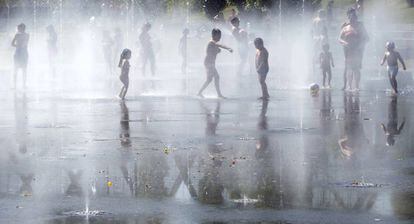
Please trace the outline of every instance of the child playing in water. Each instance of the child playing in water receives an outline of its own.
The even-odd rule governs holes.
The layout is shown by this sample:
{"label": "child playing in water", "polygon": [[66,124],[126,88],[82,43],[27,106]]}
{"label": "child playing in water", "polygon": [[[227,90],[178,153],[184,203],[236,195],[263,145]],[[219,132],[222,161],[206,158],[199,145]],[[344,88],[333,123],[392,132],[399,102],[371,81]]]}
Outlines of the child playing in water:
{"label": "child playing in water", "polygon": [[259,82],[261,86],[262,91],[262,95],[259,99],[267,100],[269,98],[269,94],[267,88],[266,79],[269,69],[268,59],[269,55],[267,50],[264,46],[264,43],[262,38],[257,38],[254,40],[254,44],[257,50],[255,64],[256,64],[256,68],[258,75]]}
{"label": "child playing in water", "polygon": [[398,94],[397,83],[396,77],[398,73],[398,62],[399,60],[402,65],[404,70],[406,70],[406,66],[399,52],[395,51],[395,43],[393,42],[387,42],[386,44],[386,48],[387,50],[382,60],[381,65],[384,65],[385,62],[387,62],[387,69],[390,82],[394,92],[394,94]]}
{"label": "child playing in water", "polygon": [[240,28],[240,21],[238,17],[235,17],[230,21],[233,27],[232,28],[232,34],[238,43],[238,50],[240,58],[240,62],[238,68],[238,74],[239,74],[244,71],[243,70],[247,61],[248,55],[248,36],[247,32],[243,29]]}
{"label": "child playing in water", "polygon": [[156,75],[155,74],[155,56],[154,51],[152,45],[151,36],[149,35],[149,31],[151,28],[151,24],[147,22],[143,25],[139,39],[141,46],[142,67],[142,73],[145,77],[146,65],[149,60],[150,63],[152,76]]}
{"label": "child playing in water", "polygon": [[28,55],[28,51],[27,46],[28,48],[29,34],[25,33],[26,25],[22,23],[17,26],[17,33],[16,33],[14,38],[12,41],[11,45],[16,48],[14,56],[14,88],[16,88],[17,76],[18,70],[21,69],[22,71],[23,83],[23,87],[26,87],[26,77],[27,71]]}
{"label": "child playing in water", "polygon": [[207,74],[207,79],[203,85],[197,95],[203,98],[202,91],[203,93],[204,89],[210,84],[214,77],[214,82],[217,93],[219,98],[225,98],[222,94],[220,89],[219,80],[219,75],[215,65],[217,54],[221,52],[220,48],[227,50],[232,53],[233,51],[231,48],[218,44],[221,38],[221,30],[219,29],[213,29],[212,32],[212,40],[210,40],[207,46],[206,52],[206,56],[204,62]]}
{"label": "child playing in water", "polygon": [[[335,68],[333,59],[332,54],[329,50],[329,44],[325,44],[322,46],[323,50],[320,54],[320,65],[322,70],[323,80],[323,87],[328,88],[332,87],[331,86],[331,79],[332,77],[331,64],[333,68],[334,66]],[[327,77],[325,76],[328,76],[328,84],[326,87],[326,79]]]}
{"label": "child playing in water", "polygon": [[120,59],[118,66],[121,68],[121,72],[120,79],[123,84],[123,86],[120,93],[119,92],[119,96],[123,101],[125,98],[125,96],[128,90],[129,84],[129,71],[130,67],[129,60],[131,57],[131,50],[127,49],[124,49],[121,54]]}

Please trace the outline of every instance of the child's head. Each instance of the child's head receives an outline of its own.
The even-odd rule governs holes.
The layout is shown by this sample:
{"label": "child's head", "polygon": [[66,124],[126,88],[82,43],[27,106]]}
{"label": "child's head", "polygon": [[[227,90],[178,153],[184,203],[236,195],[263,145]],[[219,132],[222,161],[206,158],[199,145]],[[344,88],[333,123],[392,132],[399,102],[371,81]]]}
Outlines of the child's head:
{"label": "child's head", "polygon": [[387,135],[387,137],[386,141],[387,141],[386,145],[389,146],[393,146],[395,144],[395,140],[394,135]]}
{"label": "child's head", "polygon": [[322,47],[323,51],[328,52],[330,48],[329,44],[326,43],[322,45]]}
{"label": "child's head", "polygon": [[18,25],[17,28],[18,32],[25,32],[26,26],[24,23],[22,23]]}
{"label": "child's head", "polygon": [[395,43],[391,41],[389,42],[387,42],[386,45],[386,49],[389,51],[393,51],[395,48]]}
{"label": "child's head", "polygon": [[188,35],[189,33],[189,29],[187,28],[186,27],[183,31],[183,35]]}
{"label": "child's head", "polygon": [[312,83],[309,88],[310,88],[310,92],[312,96],[317,96],[319,93],[320,88],[318,84],[314,83]]}
{"label": "child's head", "polygon": [[233,26],[235,27],[239,27],[240,23],[240,21],[238,17],[235,17],[230,21]]}
{"label": "child's head", "polygon": [[264,47],[264,43],[262,38],[255,38],[254,43],[255,47],[258,49],[262,49]]}
{"label": "child's head", "polygon": [[221,37],[221,30],[216,28],[214,30],[213,28],[211,35],[212,33],[212,37],[213,41],[217,42],[220,41]]}
{"label": "child's head", "polygon": [[356,10],[354,8],[350,8],[349,10],[348,8],[347,15],[347,16],[350,22],[352,22],[357,21],[358,17],[357,18]]}
{"label": "child's head", "polygon": [[123,60],[129,60],[131,57],[131,50],[126,48],[126,49],[123,50],[120,56],[120,57],[119,65],[117,66],[121,67],[122,65]]}
{"label": "child's head", "polygon": [[146,32],[150,30],[151,28],[151,24],[148,22],[147,22],[143,25],[142,30],[142,31]]}

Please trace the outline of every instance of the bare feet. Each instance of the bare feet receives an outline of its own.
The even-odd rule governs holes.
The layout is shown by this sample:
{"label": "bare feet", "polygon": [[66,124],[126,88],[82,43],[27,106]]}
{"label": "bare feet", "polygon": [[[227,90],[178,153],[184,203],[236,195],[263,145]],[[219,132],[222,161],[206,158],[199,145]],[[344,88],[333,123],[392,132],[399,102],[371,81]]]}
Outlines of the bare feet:
{"label": "bare feet", "polygon": [[218,95],[218,98],[223,99],[228,99],[222,95]]}

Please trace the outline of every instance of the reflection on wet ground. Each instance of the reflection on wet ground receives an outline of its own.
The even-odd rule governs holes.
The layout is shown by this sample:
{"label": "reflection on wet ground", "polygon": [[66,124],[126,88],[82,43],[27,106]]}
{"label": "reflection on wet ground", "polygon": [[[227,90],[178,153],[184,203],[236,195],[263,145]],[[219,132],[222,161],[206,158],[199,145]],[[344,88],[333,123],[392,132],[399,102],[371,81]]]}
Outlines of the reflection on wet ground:
{"label": "reflection on wet ground", "polygon": [[413,122],[410,117],[414,105],[410,96],[389,97],[384,93],[370,92],[350,93],[334,90],[324,90],[316,97],[311,97],[306,90],[279,91],[271,101],[257,101],[252,99],[200,100],[189,97],[148,97],[122,102],[111,99],[93,100],[87,99],[47,98],[40,100],[29,93],[4,94],[1,98],[3,115],[0,119],[0,137],[2,145],[0,149],[0,223],[241,223],[411,223],[414,218],[414,185]]}

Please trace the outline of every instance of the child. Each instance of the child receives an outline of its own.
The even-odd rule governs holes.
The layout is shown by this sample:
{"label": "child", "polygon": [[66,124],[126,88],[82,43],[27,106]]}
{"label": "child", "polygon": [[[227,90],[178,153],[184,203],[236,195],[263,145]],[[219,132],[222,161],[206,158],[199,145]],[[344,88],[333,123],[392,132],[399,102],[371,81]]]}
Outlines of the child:
{"label": "child", "polygon": [[17,26],[17,33],[16,33],[11,45],[16,48],[14,56],[14,88],[16,88],[16,85],[18,69],[21,69],[23,74],[22,73],[23,79],[23,83],[24,89],[26,86],[26,75],[27,71],[28,55],[28,51],[27,46],[28,48],[29,34],[25,33],[26,25],[22,23]]}
{"label": "child", "polygon": [[399,52],[395,51],[395,43],[393,42],[387,42],[386,44],[386,48],[387,50],[382,60],[381,65],[384,65],[385,62],[387,62],[387,69],[390,82],[394,92],[394,94],[398,94],[397,83],[396,77],[398,73],[398,59],[402,65],[404,70],[406,70],[406,66],[403,59],[402,58],[399,53]]}
{"label": "child", "polygon": [[262,95],[263,96],[258,99],[268,100],[269,98],[269,94],[267,88],[266,79],[269,69],[268,59],[269,55],[267,50],[264,46],[264,42],[263,42],[262,38],[256,38],[254,41],[255,46],[257,50],[255,64],[256,64],[256,68],[258,75],[259,82],[261,86],[262,91]]}
{"label": "child", "polygon": [[148,32],[151,28],[151,24],[147,22],[143,25],[139,39],[141,46],[142,67],[142,73],[144,77],[145,75],[147,61],[149,61],[151,66],[151,72],[153,77],[155,74],[155,56],[154,51],[152,45],[151,38]]}
{"label": "child", "polygon": [[129,84],[129,71],[130,67],[129,60],[131,57],[131,50],[127,49],[124,49],[121,54],[119,64],[118,66],[121,68],[121,72],[120,79],[123,84],[123,86],[120,93],[119,92],[119,96],[123,101],[125,98],[125,96],[128,90]]}
{"label": "child", "polygon": [[213,29],[212,32],[212,40],[210,40],[207,46],[206,52],[206,56],[204,62],[207,74],[207,79],[203,85],[197,95],[203,98],[202,92],[204,91],[204,90],[210,83],[213,79],[214,78],[215,87],[219,98],[226,98],[222,95],[219,84],[219,75],[215,65],[217,54],[221,52],[220,48],[227,50],[232,53],[233,51],[231,48],[218,44],[221,38],[221,30],[219,29]]}
{"label": "child", "polygon": [[183,74],[186,74],[187,62],[187,42],[189,31],[188,27],[183,30],[183,35],[180,40],[179,45],[179,52],[181,56],[183,61],[182,62],[181,70]]}
{"label": "child", "polygon": [[246,31],[240,28],[240,21],[238,17],[235,17],[230,21],[233,27],[232,28],[232,34],[238,43],[238,50],[240,58],[240,63],[238,67],[238,74],[242,73],[248,57],[248,35]]}
{"label": "child", "polygon": [[[320,54],[320,65],[322,70],[323,80],[323,87],[326,88],[331,88],[331,79],[332,77],[331,64],[333,68],[334,66],[335,68],[333,59],[332,54],[329,50],[329,44],[325,44],[322,46],[323,50]],[[326,81],[326,77],[328,74],[328,86],[325,85]]]}

